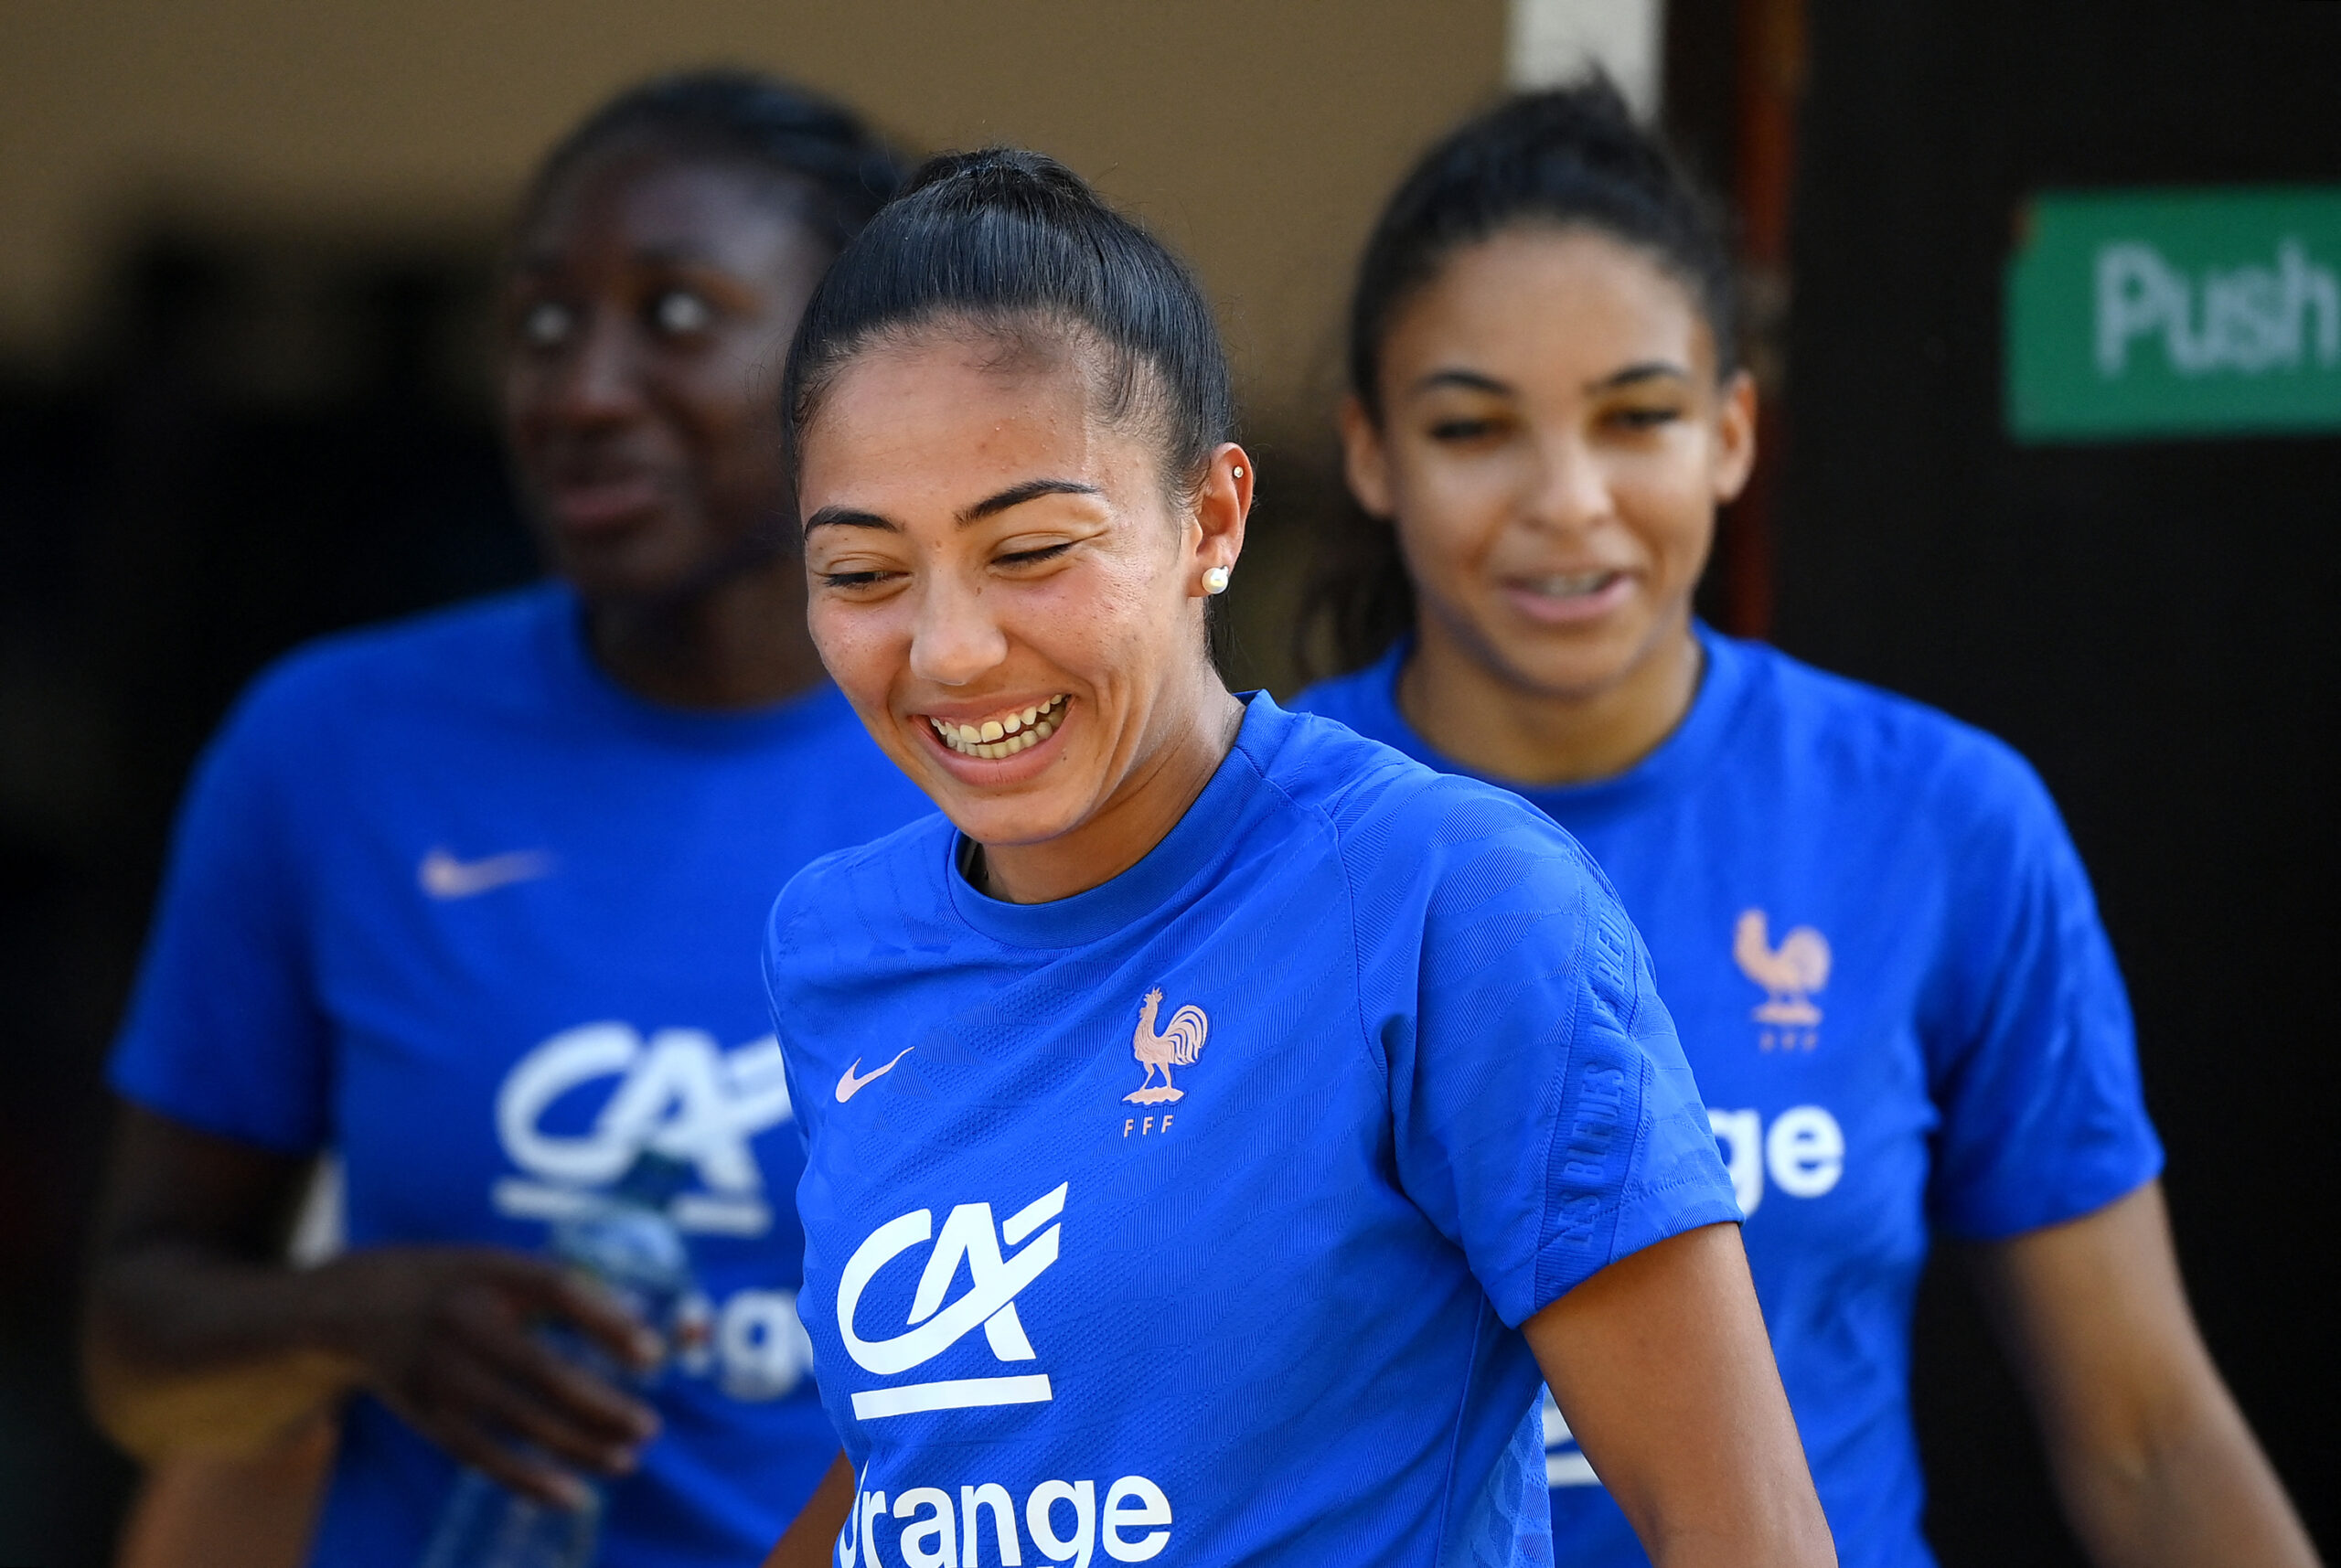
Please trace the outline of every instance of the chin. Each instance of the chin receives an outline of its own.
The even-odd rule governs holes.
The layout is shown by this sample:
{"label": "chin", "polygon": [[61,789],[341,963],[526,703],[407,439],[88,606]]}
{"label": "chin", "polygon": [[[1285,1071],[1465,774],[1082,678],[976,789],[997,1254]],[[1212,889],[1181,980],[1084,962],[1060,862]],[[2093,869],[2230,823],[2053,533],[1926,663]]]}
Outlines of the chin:
{"label": "chin", "polygon": [[982,845],[1007,847],[1044,843],[1077,829],[1100,800],[1100,761],[1086,743],[1088,725],[1057,729],[1044,746],[1016,756],[975,761],[946,751],[924,719],[889,715],[882,729],[872,729],[889,756],[963,833]]}
{"label": "chin", "polygon": [[1071,779],[1062,779],[1064,757],[1048,773],[1059,777],[1042,777],[1002,789],[989,789],[958,777],[932,758],[920,758],[924,764],[910,775],[954,826],[980,844],[1010,848],[1013,845],[1041,845],[1081,827],[1096,795],[1066,788]]}
{"label": "chin", "polygon": [[943,812],[965,836],[978,843],[991,847],[1016,847],[1048,842],[1071,831],[1080,822],[1081,811],[1044,796],[980,795],[952,783],[942,795],[929,789]]}
{"label": "chin", "polygon": [[1512,640],[1510,646],[1499,645],[1499,656],[1514,681],[1545,696],[1566,699],[1587,699],[1617,686],[1638,667],[1648,648],[1648,638],[1630,635],[1628,628],[1619,628],[1598,635]]}
{"label": "chin", "polygon": [[686,592],[703,574],[705,564],[700,553],[660,530],[645,528],[584,539],[554,533],[547,539],[547,553],[553,571],[588,601],[660,600]]}

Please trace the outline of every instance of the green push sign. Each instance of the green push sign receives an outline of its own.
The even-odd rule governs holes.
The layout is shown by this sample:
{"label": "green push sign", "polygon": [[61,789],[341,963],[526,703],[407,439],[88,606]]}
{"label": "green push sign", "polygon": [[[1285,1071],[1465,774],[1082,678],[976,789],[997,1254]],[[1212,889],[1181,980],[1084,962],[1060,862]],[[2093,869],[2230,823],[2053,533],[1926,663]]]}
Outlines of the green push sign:
{"label": "green push sign", "polygon": [[2011,435],[2027,443],[2341,430],[2341,187],[2056,193],[2036,197],[2025,213],[2008,274],[2006,326],[2007,414]]}

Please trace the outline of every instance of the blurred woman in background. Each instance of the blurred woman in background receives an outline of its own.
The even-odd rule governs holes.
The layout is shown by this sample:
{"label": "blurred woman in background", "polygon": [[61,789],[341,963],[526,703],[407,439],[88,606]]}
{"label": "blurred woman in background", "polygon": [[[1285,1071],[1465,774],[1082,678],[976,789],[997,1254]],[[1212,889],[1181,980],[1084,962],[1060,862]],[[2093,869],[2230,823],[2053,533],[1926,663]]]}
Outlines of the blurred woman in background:
{"label": "blurred woman in background", "polygon": [[[245,696],[192,784],[141,982],[111,1071],[124,1104],[87,1313],[89,1380],[103,1424],[141,1457],[265,1449],[338,1407],[347,1414],[311,1560],[412,1568],[463,1466],[543,1502],[573,1507],[607,1481],[601,1561],[615,1565],[751,1562],[796,1513],[838,1448],[812,1387],[794,1301],[803,1247],[791,1198],[802,1163],[780,1061],[753,970],[755,931],[775,889],[808,859],[891,828],[926,809],[825,681],[808,641],[772,399],[786,342],[818,276],[898,183],[896,159],[849,111],[758,76],[714,71],[655,80],[608,103],[555,148],[526,196],[510,261],[503,407],[517,480],[559,581],[518,594],[326,642],[287,659]],[[628,1176],[657,1190],[697,1284],[659,1335],[543,1253],[550,1226],[588,1212]],[[321,1149],[344,1166],[348,1251],[307,1271],[278,1264],[288,1207]],[[605,1373],[549,1347],[546,1327],[593,1349]]]}
{"label": "blurred woman in background", "polygon": [[[1846,1563],[1925,1563],[1919,1464],[1907,1395],[1913,1290],[1935,1233],[1967,1240],[1989,1307],[2034,1402],[2068,1519],[2101,1563],[2308,1563],[2312,1550],[2195,1331],[2182,1292],[2156,1179],[2162,1154],[2141,1102],[2128,1003],[2081,865],[2041,782],[2008,748],[1934,711],[1715,634],[1691,615],[1718,507],[1737,493],[1753,462],[1753,384],[1735,359],[1730,263],[1702,204],[1606,84],[1515,99],[1434,146],[1393,197],[1368,245],[1352,309],[1343,432],[1350,485],[1366,515],[1319,602],[1351,673],[1299,700],[1431,766],[1508,784],[1591,848],[1646,936],[1747,1218],[1746,1241],[1775,1350],[1841,1554]],[[1641,1552],[1595,1469],[1548,1410],[1557,1561],[1635,1563]]]}

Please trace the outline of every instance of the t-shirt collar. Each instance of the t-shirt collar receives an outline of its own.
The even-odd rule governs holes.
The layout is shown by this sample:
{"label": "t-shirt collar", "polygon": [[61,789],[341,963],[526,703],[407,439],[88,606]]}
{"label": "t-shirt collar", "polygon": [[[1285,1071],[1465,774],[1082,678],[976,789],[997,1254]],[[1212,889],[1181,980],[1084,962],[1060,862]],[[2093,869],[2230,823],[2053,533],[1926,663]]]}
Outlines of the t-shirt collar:
{"label": "t-shirt collar", "polygon": [[573,699],[579,708],[643,739],[687,747],[717,750],[764,748],[832,706],[844,707],[844,696],[825,678],[811,688],[773,704],[729,711],[684,709],[651,701],[624,688],[596,663],[589,647],[583,603],[567,584],[554,581],[538,590],[536,641],[555,688]]}
{"label": "t-shirt collar", "polygon": [[973,929],[1010,945],[1042,948],[1074,947],[1099,941],[1178,902],[1185,889],[1208,877],[1231,848],[1236,829],[1263,784],[1256,757],[1274,746],[1276,737],[1293,721],[1265,692],[1242,693],[1246,710],[1235,744],[1177,825],[1136,864],[1097,887],[1048,903],[1019,904],[993,899],[971,886],[958,869],[959,834],[942,835],[935,866],[955,912]]}
{"label": "t-shirt collar", "polygon": [[1700,621],[1692,625],[1704,655],[1700,685],[1682,722],[1647,756],[1625,772],[1606,779],[1564,785],[1527,784],[1482,773],[1439,753],[1414,730],[1397,705],[1396,682],[1414,645],[1412,636],[1404,637],[1360,677],[1360,696],[1375,729],[1373,737],[1441,772],[1480,779],[1520,795],[1559,820],[1581,820],[1630,808],[1652,798],[1692,787],[1705,770],[1739,709],[1748,681],[1747,656],[1739,646]]}

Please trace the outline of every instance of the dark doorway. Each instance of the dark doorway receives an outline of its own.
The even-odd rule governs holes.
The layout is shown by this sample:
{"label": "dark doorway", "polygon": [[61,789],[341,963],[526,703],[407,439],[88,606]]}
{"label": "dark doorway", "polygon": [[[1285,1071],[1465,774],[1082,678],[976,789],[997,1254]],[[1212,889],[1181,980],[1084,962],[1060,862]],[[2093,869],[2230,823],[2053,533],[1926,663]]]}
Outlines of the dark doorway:
{"label": "dark doorway", "polygon": [[75,361],[35,375],[0,365],[0,1563],[78,1564],[106,1562],[130,1467],[91,1429],[77,1387],[73,1327],[83,1229],[111,1110],[100,1073],[144,930],[172,813],[192,759],[240,688],[268,661],[306,637],[528,580],[536,564],[508,491],[487,404],[487,326],[493,302],[493,238],[224,231],[158,220],[130,234]]}
{"label": "dark doorway", "polygon": [[[2134,997],[2150,1101],[2170,1153],[2167,1187],[2193,1300],[2212,1349],[2327,1555],[2341,1548],[2341,1445],[2328,1268],[2331,1121],[2341,1093],[2326,987],[2341,928],[2335,726],[2341,714],[2341,439],[2331,435],[2025,447],[2008,440],[2002,407],[2002,291],[2016,215],[2041,190],[2341,181],[2341,5],[1819,0],[1811,9],[1799,144],[1786,389],[1795,421],[1777,521],[1775,639],[1800,656],[1922,698],[2011,741],[2043,772],[2073,826]],[[1917,1390],[1938,1547],[1950,1563],[2074,1563],[2018,1402],[1951,1270],[1939,1267],[1921,1305]]]}

